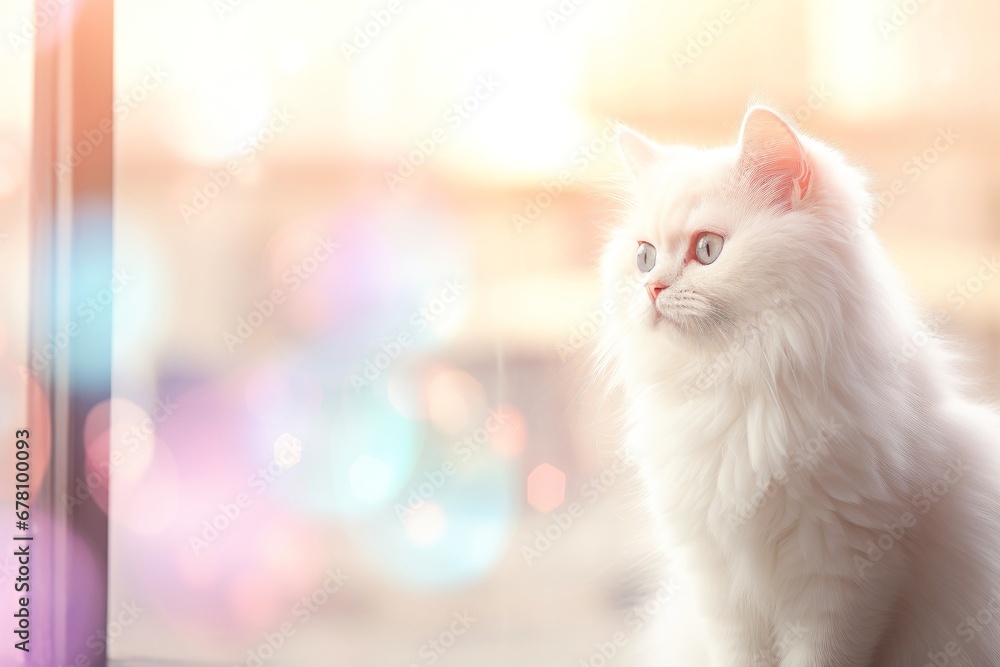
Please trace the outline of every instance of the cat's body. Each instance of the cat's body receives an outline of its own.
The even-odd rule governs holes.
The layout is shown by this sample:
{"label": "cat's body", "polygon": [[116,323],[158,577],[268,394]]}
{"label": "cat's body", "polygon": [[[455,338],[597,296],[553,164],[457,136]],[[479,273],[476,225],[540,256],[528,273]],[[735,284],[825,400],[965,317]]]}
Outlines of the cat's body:
{"label": "cat's body", "polygon": [[609,326],[604,350],[628,398],[628,449],[644,466],[653,509],[686,594],[649,634],[651,648],[645,664],[669,667],[812,667],[953,665],[987,667],[1000,664],[1000,484],[996,452],[1000,445],[1000,419],[965,399],[945,347],[920,323],[873,233],[862,223],[868,205],[861,178],[832,151],[795,133],[768,109],[753,109],[746,118],[739,147],[708,151],[656,147],[634,134],[623,135],[623,149],[636,177],[635,209],[608,245],[603,269],[619,315]]}

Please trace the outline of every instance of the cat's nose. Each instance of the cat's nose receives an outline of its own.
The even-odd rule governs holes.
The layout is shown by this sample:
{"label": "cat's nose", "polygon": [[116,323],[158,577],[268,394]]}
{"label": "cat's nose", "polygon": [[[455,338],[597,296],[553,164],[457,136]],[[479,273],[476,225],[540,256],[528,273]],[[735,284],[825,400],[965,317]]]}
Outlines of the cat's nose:
{"label": "cat's nose", "polygon": [[655,302],[660,292],[661,292],[669,286],[657,281],[651,281],[645,285],[651,302]]}

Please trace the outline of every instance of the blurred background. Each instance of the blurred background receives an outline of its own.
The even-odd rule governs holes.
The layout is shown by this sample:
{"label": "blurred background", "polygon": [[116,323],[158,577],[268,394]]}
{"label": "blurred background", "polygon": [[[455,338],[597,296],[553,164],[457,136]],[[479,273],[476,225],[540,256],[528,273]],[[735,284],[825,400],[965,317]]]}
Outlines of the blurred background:
{"label": "blurred background", "polygon": [[[79,489],[108,511],[111,525],[109,630],[102,642],[111,657],[137,665],[182,661],[247,665],[598,665],[616,631],[627,639],[657,607],[658,583],[643,573],[650,537],[635,470],[617,457],[616,405],[593,384],[587,356],[604,319],[596,264],[604,229],[616,216],[605,186],[622,170],[612,139],[620,120],[665,143],[731,144],[749,100],[772,101],[809,133],[838,146],[870,176],[877,229],[929,315],[929,326],[959,340],[985,400],[1000,398],[1000,283],[990,262],[1000,253],[1000,48],[994,40],[1000,5],[970,0],[733,0],[683,3],[654,0],[517,0],[493,5],[446,0],[348,1],[121,0],[115,12],[115,280],[80,313],[114,304],[114,398],[95,409],[85,439],[93,471]],[[33,7],[27,0],[0,3],[0,247],[1,428],[16,429],[34,384],[27,357],[28,284]],[[86,168],[86,147],[64,157],[68,169]]]}

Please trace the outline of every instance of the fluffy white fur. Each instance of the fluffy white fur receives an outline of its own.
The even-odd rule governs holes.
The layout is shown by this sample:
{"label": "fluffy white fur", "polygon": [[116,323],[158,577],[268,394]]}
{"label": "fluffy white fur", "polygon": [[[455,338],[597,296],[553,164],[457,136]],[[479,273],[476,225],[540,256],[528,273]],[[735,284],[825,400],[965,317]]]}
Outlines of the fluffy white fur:
{"label": "fluffy white fur", "polygon": [[[1000,480],[995,452],[1000,443],[1000,422],[992,411],[967,400],[946,347],[921,322],[877,238],[865,223],[869,204],[861,174],[832,149],[791,129],[770,109],[755,107],[748,112],[737,146],[709,150],[659,146],[626,129],[620,142],[634,179],[630,209],[608,243],[602,264],[608,295],[617,306],[602,343],[603,360],[627,396],[629,452],[644,465],[652,507],[686,594],[647,636],[654,642],[644,665],[713,667],[1000,666]],[[684,261],[693,233],[712,230],[726,237],[720,257],[710,265]],[[658,252],[654,268],[646,274],[635,266],[638,241],[652,242]],[[669,285],[652,303],[643,284],[653,279]]]}

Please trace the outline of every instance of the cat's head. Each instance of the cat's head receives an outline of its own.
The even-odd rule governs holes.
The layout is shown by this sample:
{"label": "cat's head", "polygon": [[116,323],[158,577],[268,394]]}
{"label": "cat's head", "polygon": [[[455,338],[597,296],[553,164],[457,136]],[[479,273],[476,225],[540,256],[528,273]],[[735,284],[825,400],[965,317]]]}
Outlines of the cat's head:
{"label": "cat's head", "polygon": [[612,332],[618,354],[638,372],[660,373],[663,364],[698,358],[705,364],[736,344],[760,346],[754,339],[766,336],[765,344],[776,348],[772,358],[812,353],[824,334],[822,316],[836,318],[844,290],[857,289],[847,249],[859,233],[859,215],[866,205],[862,178],[831,149],[798,133],[773,110],[755,106],[745,115],[737,145],[707,150],[657,144],[628,129],[621,130],[619,144],[632,178],[628,198],[633,204],[607,245],[603,259],[605,286],[616,307]]}

